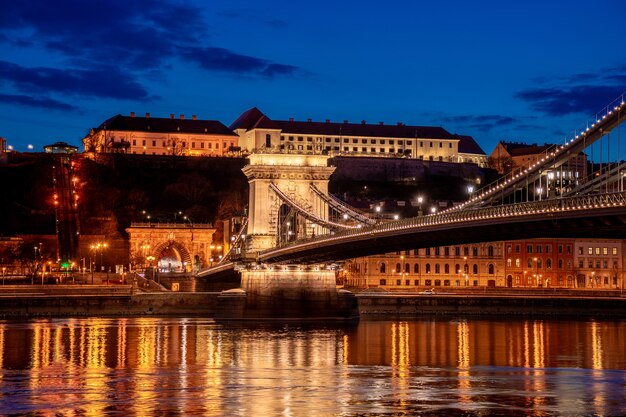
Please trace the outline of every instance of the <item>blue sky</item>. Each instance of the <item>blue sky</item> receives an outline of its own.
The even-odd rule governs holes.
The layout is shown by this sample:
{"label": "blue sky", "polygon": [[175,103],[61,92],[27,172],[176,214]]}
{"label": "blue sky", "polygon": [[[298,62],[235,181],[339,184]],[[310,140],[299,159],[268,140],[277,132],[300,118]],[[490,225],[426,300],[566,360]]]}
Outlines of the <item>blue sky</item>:
{"label": "blue sky", "polygon": [[0,0],[0,133],[17,151],[27,151],[29,143],[39,152],[45,144],[61,140],[78,146],[86,132],[114,114],[149,113],[154,117],[168,117],[172,113],[219,120],[228,125],[247,109],[255,105],[273,119],[360,121],[442,126],[450,132],[472,135],[488,154],[499,139],[532,142],[559,142],[626,89],[626,4],[623,0],[587,1],[385,1],[211,1],[183,2],[159,0],[98,0],[26,1]]}

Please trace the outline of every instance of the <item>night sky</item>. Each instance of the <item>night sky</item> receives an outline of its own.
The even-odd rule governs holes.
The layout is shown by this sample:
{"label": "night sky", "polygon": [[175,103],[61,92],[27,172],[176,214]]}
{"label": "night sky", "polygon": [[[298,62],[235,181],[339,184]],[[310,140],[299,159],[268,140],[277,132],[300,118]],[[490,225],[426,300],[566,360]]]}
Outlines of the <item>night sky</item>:
{"label": "night sky", "polygon": [[255,105],[272,119],[359,121],[441,126],[453,133],[472,135],[488,154],[499,140],[558,143],[626,89],[626,0],[588,1],[448,1],[211,1],[183,2],[159,0],[88,0],[30,1],[0,0],[0,133],[17,151],[27,151],[30,143],[37,152],[46,144],[61,140],[78,146],[89,129],[118,113],[168,117],[172,114],[219,120],[228,126],[244,111]]}

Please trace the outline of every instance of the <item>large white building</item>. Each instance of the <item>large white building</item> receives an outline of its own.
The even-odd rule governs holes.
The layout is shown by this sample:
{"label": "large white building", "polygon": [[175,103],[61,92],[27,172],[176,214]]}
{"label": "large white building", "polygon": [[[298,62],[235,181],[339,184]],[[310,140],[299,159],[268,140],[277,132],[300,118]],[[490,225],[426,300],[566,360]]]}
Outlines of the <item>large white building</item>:
{"label": "large white building", "polygon": [[222,123],[214,120],[202,120],[193,115],[190,120],[181,115],[177,119],[173,113],[169,118],[161,118],[151,117],[149,113],[142,117],[137,116],[132,111],[129,116],[117,115],[107,120],[96,128],[91,129],[90,133],[83,139],[83,143],[85,152],[103,153],[123,153],[153,155],[215,156],[221,156],[238,151],[238,136]]}
{"label": "large white building", "polygon": [[327,121],[323,122],[289,120],[285,121],[270,119],[255,107],[243,113],[230,127],[239,137],[239,145],[244,152],[265,151],[304,153],[326,153],[333,156],[359,156],[402,157],[431,161],[476,163],[480,166],[486,166],[487,156],[471,137],[452,134],[440,127],[424,126],[411,126],[400,123],[390,125],[382,123],[368,124],[364,121],[357,123],[350,123],[346,120],[341,123]]}

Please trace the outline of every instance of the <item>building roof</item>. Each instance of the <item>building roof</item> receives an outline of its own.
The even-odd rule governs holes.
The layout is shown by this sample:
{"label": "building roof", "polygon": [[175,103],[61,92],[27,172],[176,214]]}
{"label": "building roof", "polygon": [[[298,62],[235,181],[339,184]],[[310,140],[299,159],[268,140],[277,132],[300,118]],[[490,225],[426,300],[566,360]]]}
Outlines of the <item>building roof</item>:
{"label": "building roof", "polygon": [[441,127],[421,126],[410,126],[400,123],[395,125],[375,124],[368,124],[364,121],[358,124],[345,122],[341,123],[332,122],[294,121],[271,120],[257,108],[253,107],[245,112],[229,126],[232,130],[241,129],[249,130],[258,128],[271,129],[281,129],[283,134],[304,135],[352,136],[406,138],[459,139]]}
{"label": "building roof", "polygon": [[540,145],[534,144],[527,144],[515,142],[505,142],[501,141],[502,146],[506,149],[510,156],[516,156],[533,155],[543,153],[549,148],[553,146],[549,144]]}
{"label": "building roof", "polygon": [[95,131],[107,130],[124,131],[140,131],[144,132],[177,133],[210,134],[229,136],[238,136],[221,122],[213,120],[209,120],[166,118],[147,117],[123,116],[119,114],[110,118],[101,124]]}
{"label": "building roof", "polygon": [[478,144],[471,136],[461,135],[455,135],[459,138],[458,151],[460,153],[486,155],[486,154]]}

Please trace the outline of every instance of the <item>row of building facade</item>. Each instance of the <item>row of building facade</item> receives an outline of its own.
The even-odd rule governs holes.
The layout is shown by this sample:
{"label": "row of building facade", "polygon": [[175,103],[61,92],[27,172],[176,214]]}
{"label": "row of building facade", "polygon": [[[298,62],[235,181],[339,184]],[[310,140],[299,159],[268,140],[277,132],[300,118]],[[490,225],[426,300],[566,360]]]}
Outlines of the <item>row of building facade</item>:
{"label": "row of building facade", "polygon": [[505,241],[468,245],[460,245],[410,250],[354,259],[344,265],[343,282],[350,287],[365,288],[379,287],[384,289],[409,291],[416,288],[459,287],[513,287],[536,288],[556,287],[563,288],[624,289],[624,269],[626,241],[603,239],[535,239],[520,241]]}
{"label": "row of building facade", "polygon": [[347,156],[401,157],[433,161],[460,163],[475,163],[482,167],[487,167],[487,156],[472,137],[452,134],[441,127],[421,126],[411,126],[400,123],[389,125],[382,122],[377,124],[359,123],[350,123],[346,120],[341,123],[332,122],[328,119],[324,122],[284,120],[272,120],[255,107],[245,112],[228,127],[216,120],[202,120],[193,115],[190,119],[181,114],[178,118],[172,113],[169,118],[152,117],[148,112],[145,116],[138,116],[133,112],[128,116],[116,115],[91,130],[83,140],[84,152],[103,153],[123,153],[153,155],[216,156],[247,154],[256,151],[273,152],[318,153]]}

